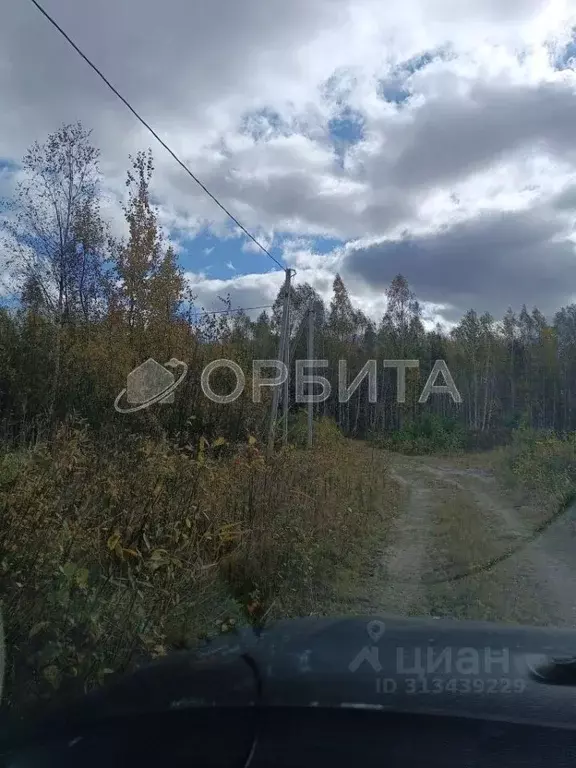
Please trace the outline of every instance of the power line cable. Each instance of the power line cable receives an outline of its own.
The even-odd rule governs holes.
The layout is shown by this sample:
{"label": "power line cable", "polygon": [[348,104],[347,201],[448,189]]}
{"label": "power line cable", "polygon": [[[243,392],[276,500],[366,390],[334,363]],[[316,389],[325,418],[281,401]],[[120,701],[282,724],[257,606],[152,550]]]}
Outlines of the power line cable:
{"label": "power line cable", "polygon": [[272,255],[206,187],[166,143],[162,140],[158,134],[140,115],[110,82],[100,70],[85,54],[48,12],[35,0],[30,0],[33,4],[49,22],[65,39],[131,112],[138,120],[144,126],[183,169],[236,225],[256,246],[283,270],[286,268]]}
{"label": "power line cable", "polygon": [[244,307],[231,309],[221,310],[206,311],[195,313],[195,317],[218,314],[227,314],[237,312],[248,311],[252,311],[264,309],[268,309],[273,307],[273,305],[260,305],[262,306],[250,307]]}

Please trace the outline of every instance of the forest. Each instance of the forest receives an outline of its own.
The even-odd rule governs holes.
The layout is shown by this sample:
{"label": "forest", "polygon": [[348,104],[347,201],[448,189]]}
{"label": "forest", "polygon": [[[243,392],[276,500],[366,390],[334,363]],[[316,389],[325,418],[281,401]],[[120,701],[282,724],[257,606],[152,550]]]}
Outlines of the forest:
{"label": "forest", "polygon": [[[91,143],[90,133],[79,124],[65,126],[29,151],[22,161],[22,177],[11,200],[3,202],[3,248],[9,255],[7,284],[12,288],[0,312],[0,436],[9,443],[29,444],[50,433],[71,414],[96,428],[123,422],[111,406],[129,371],[150,356],[161,361],[173,357],[186,361],[191,371],[174,407],[131,417],[130,428],[159,431],[185,441],[223,437],[236,441],[247,433],[261,434],[266,427],[266,404],[251,404],[247,395],[227,407],[208,402],[200,391],[200,371],[210,360],[224,357],[235,360],[249,373],[252,360],[277,357],[282,290],[270,312],[264,311],[255,319],[236,311],[229,297],[222,297],[222,311],[212,314],[201,311],[185,280],[175,252],[161,229],[151,198],[154,166],[150,150],[129,159],[124,206],[127,237],[115,240],[101,212],[103,195],[98,151]],[[388,311],[377,321],[353,306],[342,278],[335,274],[332,297],[325,303],[310,284],[295,282],[291,288],[291,342],[294,358],[306,358],[306,340],[300,323],[307,306],[315,305],[315,356],[330,361],[325,374],[332,384],[332,397],[317,407],[317,417],[330,417],[347,436],[426,434],[437,428],[470,435],[481,445],[483,432],[495,440],[519,425],[562,432],[576,429],[576,304],[561,308],[548,319],[535,307],[512,307],[499,319],[471,308],[455,327],[425,327],[420,305],[402,274],[392,279],[386,293]],[[396,403],[396,372],[379,377],[378,403],[369,403],[366,379],[346,403],[338,403],[338,360],[346,360],[350,382],[369,359],[418,359],[420,369],[407,372],[406,403]],[[432,396],[424,406],[417,401],[435,360],[445,360],[464,402],[455,405],[448,396]],[[291,431],[298,436],[299,416],[291,394]]]}

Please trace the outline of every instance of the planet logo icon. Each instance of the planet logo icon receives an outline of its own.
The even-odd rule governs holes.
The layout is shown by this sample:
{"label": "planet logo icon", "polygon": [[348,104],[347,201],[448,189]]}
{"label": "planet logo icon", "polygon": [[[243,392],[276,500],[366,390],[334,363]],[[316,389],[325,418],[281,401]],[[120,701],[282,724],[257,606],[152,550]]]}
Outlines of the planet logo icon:
{"label": "planet logo icon", "polygon": [[[114,407],[117,412],[124,414],[132,413],[147,408],[156,403],[174,403],[174,391],[180,386],[187,374],[188,368],[187,364],[174,358],[162,365],[150,358],[128,374],[126,388],[121,391],[115,400]],[[177,380],[170,369],[182,368],[181,372]],[[127,407],[120,404],[125,395]]]}

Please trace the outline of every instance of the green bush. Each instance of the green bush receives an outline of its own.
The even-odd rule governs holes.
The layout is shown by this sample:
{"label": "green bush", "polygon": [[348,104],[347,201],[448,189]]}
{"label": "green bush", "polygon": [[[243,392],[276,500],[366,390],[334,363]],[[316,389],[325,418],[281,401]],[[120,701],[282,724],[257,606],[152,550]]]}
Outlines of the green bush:
{"label": "green bush", "polygon": [[518,429],[513,432],[511,445],[504,451],[503,470],[514,484],[530,490],[543,499],[553,499],[555,503],[571,497],[576,491],[576,433],[568,433],[560,437],[552,431],[540,431],[529,429]]}
{"label": "green bush", "polygon": [[388,434],[376,436],[377,444],[386,449],[412,455],[423,455],[437,453],[452,453],[459,452],[463,449],[465,438],[465,430],[456,420],[441,417],[435,414],[428,414],[419,419],[408,423],[400,430]]}

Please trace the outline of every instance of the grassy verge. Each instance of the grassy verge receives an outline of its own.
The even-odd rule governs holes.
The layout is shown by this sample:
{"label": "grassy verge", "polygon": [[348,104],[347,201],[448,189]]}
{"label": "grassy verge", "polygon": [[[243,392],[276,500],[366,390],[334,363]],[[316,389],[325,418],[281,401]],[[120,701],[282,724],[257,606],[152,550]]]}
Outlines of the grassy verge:
{"label": "grassy verge", "polygon": [[[358,470],[363,473],[363,484],[372,483],[374,489],[371,506],[371,513],[365,517],[362,528],[354,539],[350,541],[346,555],[333,575],[331,586],[319,603],[317,612],[326,615],[345,615],[372,614],[381,610],[381,592],[388,577],[384,565],[384,559],[396,518],[400,514],[404,500],[402,490],[388,472],[390,456],[371,445],[359,444],[360,455],[365,458],[358,465]],[[379,479],[375,482],[375,472]]]}
{"label": "grassy verge", "polygon": [[[446,491],[435,511],[433,534],[433,551],[440,559],[440,568],[448,566],[448,572],[481,569],[465,579],[428,587],[428,600],[432,613],[453,615],[460,618],[531,624],[558,624],[558,616],[553,605],[542,603],[542,590],[538,569],[531,558],[535,550],[524,551],[533,535],[563,512],[573,498],[576,487],[576,459],[573,438],[560,439],[550,433],[521,431],[515,434],[511,445],[485,454],[475,454],[464,457],[460,463],[475,471],[486,470],[489,478],[494,472],[496,483],[484,487],[480,484],[470,485],[465,493],[455,492],[453,500]],[[485,570],[480,566],[495,560],[495,564]]]}
{"label": "grassy verge", "polygon": [[[509,575],[505,567],[500,566],[486,570],[482,568],[495,557],[504,554],[510,543],[496,525],[486,510],[481,510],[465,491],[457,490],[450,492],[444,490],[442,498],[433,511],[432,540],[429,547],[434,554],[434,575],[447,581],[427,586],[427,600],[431,614],[469,620],[515,621],[524,598],[516,594],[513,606],[507,604],[505,597],[506,591],[510,589]],[[453,575],[471,573],[463,579],[452,580]]]}
{"label": "grassy verge", "polygon": [[551,432],[524,430],[519,430],[514,433],[511,445],[497,452],[494,465],[501,480],[508,486],[525,495],[529,494],[533,503],[545,511],[552,511],[571,502],[576,495],[576,433],[572,433],[560,438]]}
{"label": "grassy verge", "polygon": [[15,708],[89,689],[147,659],[193,643],[208,633],[232,631],[238,622],[263,622],[273,617],[325,612],[342,578],[354,569],[381,522],[386,483],[385,455],[364,445],[342,439],[327,425],[319,424],[314,453],[290,448],[266,462],[253,438],[233,450],[221,440],[182,450],[167,442],[136,436],[95,436],[83,428],[63,428],[50,446],[41,445],[31,452],[0,457],[0,580],[10,659],[7,682],[8,704]]}

